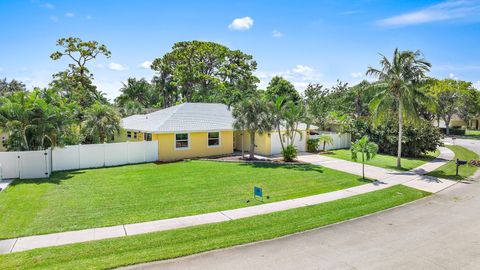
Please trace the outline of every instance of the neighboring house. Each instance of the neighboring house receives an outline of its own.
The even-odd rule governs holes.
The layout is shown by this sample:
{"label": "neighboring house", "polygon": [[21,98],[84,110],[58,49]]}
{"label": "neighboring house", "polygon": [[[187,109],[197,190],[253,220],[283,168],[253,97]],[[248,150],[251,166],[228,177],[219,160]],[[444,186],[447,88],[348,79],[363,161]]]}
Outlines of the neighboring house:
{"label": "neighboring house", "polygon": [[[459,115],[455,114],[453,114],[449,124],[450,129],[451,128],[455,128],[464,127],[468,125],[465,122]],[[445,128],[446,126],[444,121],[440,117],[440,120],[434,120],[434,124],[439,127],[441,128]]]}
{"label": "neighboring house", "polygon": [[[185,103],[143,115],[134,115],[122,119],[121,125],[123,129],[119,137],[114,141],[123,141],[154,140],[158,141],[158,156],[160,161],[169,161],[190,158],[226,155],[231,154],[236,150],[242,150],[242,140],[245,151],[249,150],[249,136],[243,132],[234,131],[233,126],[234,120],[230,111],[226,105],[215,103]],[[281,150],[278,132],[256,134],[255,153],[263,155],[279,154]],[[302,125],[302,137],[298,136],[295,144],[299,151],[305,151],[307,136],[306,126]]]}

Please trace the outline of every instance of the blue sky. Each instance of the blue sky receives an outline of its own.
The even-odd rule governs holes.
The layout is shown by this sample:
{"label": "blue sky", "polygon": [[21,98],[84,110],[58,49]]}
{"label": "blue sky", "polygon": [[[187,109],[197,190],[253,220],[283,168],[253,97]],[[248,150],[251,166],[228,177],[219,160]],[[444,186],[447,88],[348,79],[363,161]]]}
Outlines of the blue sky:
{"label": "blue sky", "polygon": [[369,65],[378,66],[379,53],[390,55],[395,47],[405,50],[421,50],[433,65],[431,76],[442,78],[449,77],[472,81],[480,89],[480,0],[420,1],[391,1],[369,0],[345,1],[207,1],[137,1],[106,0],[102,1],[86,0],[82,1],[0,0],[0,77],[14,78],[23,81],[29,86],[47,86],[52,74],[64,69],[68,64],[67,60],[53,61],[48,57],[55,49],[55,42],[59,37],[76,36],[86,40],[96,40],[107,45],[113,55],[109,60],[101,57],[88,65],[95,77],[94,83],[112,99],[117,96],[121,83],[129,77],[152,77],[153,72],[140,65],[161,56],[177,41],[196,40],[205,40],[217,42],[253,55],[258,63],[258,75],[261,80],[260,87],[264,87],[272,76],[281,75],[292,81],[300,91],[309,83],[321,83],[330,87],[337,79],[354,84],[365,78],[365,71]]}

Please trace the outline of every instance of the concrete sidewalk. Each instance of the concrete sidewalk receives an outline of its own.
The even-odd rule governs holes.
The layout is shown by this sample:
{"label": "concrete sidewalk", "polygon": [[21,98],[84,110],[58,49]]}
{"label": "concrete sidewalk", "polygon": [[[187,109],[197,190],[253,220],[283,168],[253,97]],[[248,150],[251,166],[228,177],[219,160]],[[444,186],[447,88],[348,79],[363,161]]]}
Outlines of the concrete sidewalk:
{"label": "concrete sidewalk", "polygon": [[[373,183],[322,194],[242,208],[197,215],[139,223],[74,231],[22,237],[0,241],[0,253],[7,253],[23,251],[38,248],[62,245],[111,238],[175,229],[205,224],[221,222],[307,206],[336,200],[387,188],[397,184],[403,184],[407,186],[434,193],[439,191],[456,183],[452,181],[423,176],[427,172],[439,167],[453,158],[453,154],[448,148],[442,148],[440,156],[433,161],[410,172],[399,172],[371,166],[366,166],[366,177],[379,180]],[[361,175],[361,164],[312,154],[302,154],[298,160],[354,174]]]}

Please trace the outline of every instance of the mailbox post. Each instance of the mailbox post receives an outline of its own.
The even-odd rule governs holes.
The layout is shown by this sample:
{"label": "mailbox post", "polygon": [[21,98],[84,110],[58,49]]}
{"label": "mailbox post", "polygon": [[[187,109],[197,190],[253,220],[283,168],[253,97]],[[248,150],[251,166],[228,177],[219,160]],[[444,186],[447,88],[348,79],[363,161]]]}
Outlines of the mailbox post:
{"label": "mailbox post", "polygon": [[458,169],[459,171],[459,166],[467,164],[467,161],[465,160],[459,160],[457,157],[456,164],[456,176],[460,175],[459,174]]}

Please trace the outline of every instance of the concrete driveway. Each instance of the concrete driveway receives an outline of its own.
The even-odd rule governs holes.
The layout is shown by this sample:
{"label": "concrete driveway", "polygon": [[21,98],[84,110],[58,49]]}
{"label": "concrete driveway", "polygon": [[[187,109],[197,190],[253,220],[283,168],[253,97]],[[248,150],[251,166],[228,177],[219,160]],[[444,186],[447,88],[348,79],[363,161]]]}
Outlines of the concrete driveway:
{"label": "concrete driveway", "polygon": [[[476,181],[469,184],[460,183],[431,197],[409,204],[372,215],[338,224],[276,239],[177,259],[133,266],[128,269],[480,269],[480,184]],[[465,146],[480,153],[480,141],[457,140],[456,144]]]}

